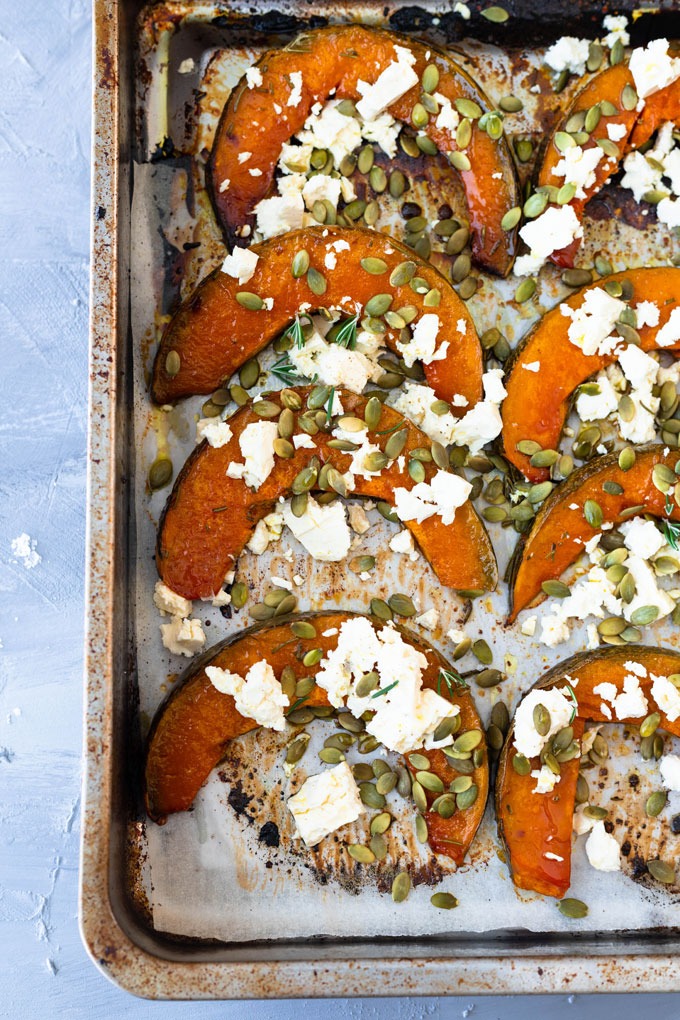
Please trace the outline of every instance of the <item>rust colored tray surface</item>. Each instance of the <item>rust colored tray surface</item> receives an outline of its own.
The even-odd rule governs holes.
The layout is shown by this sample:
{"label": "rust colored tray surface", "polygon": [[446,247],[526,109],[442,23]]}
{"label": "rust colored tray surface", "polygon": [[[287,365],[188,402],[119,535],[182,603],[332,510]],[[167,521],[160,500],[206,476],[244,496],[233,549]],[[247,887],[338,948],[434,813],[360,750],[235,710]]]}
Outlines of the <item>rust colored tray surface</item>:
{"label": "rust colored tray surface", "polygon": [[[490,994],[502,992],[680,991],[678,930],[534,934],[499,922],[495,932],[392,938],[291,938],[229,943],[168,936],[153,930],[140,879],[144,863],[144,820],[139,793],[141,739],[135,635],[135,565],[138,547],[134,508],[133,364],[130,277],[133,164],[148,161],[149,145],[137,105],[143,36],[151,24],[166,44],[180,27],[189,28],[193,48],[212,47],[236,34],[241,46],[257,48],[289,40],[301,27],[357,17],[354,5],[291,2],[274,10],[260,0],[245,4],[165,3],[145,8],[134,0],[95,0],[94,141],[90,381],[89,518],[84,802],[81,879],[81,924],[84,941],[94,961],[111,980],[137,995],[160,999],[277,998],[301,996]],[[505,40],[516,49],[567,34],[596,35],[608,5],[573,3],[566,24],[563,0],[517,1],[505,4],[513,16]],[[482,44],[494,39],[494,28],[478,14],[488,4],[472,3],[469,23],[451,13],[452,4],[369,3],[360,6],[374,23],[422,36],[435,28],[447,43],[457,43],[464,33]],[[654,18],[641,18],[638,30],[678,36],[674,0],[654,4]],[[634,5],[619,3],[618,12]]]}

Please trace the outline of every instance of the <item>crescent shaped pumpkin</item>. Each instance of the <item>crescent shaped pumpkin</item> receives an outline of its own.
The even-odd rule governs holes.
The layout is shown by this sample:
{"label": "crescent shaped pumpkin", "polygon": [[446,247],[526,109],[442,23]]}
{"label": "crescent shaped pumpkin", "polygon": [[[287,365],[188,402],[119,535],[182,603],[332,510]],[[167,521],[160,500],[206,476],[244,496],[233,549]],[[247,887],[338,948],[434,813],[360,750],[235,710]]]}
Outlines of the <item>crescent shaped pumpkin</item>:
{"label": "crescent shaped pumpkin", "polygon": [[[314,638],[291,638],[291,618],[257,626],[213,648],[189,667],[156,714],[148,738],[145,769],[145,801],[149,816],[161,825],[171,813],[188,810],[212,770],[224,756],[227,745],[234,738],[257,728],[257,723],[236,711],[233,697],[221,693],[213,686],[204,669],[212,665],[243,675],[257,662],[265,658],[279,678],[285,667],[292,667],[299,678],[315,675],[320,666],[303,667],[296,653],[318,648],[326,653],[334,647],[335,638],[331,633],[358,614],[333,611],[294,617],[308,621],[317,629]],[[475,729],[480,732],[481,762],[475,766],[470,778],[479,791],[472,806],[445,818],[430,808],[437,795],[427,791],[428,810],[425,814],[428,826],[428,841],[433,851],[451,858],[461,865],[483,817],[489,786],[489,772],[483,728],[472,697],[468,689],[455,688],[449,698],[460,707],[460,733]],[[428,665],[423,676],[423,688],[436,690],[441,686],[440,671],[452,669],[436,650],[403,628],[399,628],[402,638],[426,654]],[[440,750],[424,751],[430,763],[429,770],[441,779],[446,790],[458,774],[452,761]],[[310,707],[329,704],[325,690],[315,685],[304,703]],[[383,626],[382,621],[372,620],[375,627]]]}
{"label": "crescent shaped pumpkin", "polygon": [[[171,403],[190,395],[211,393],[224,383],[245,361],[254,356],[291,323],[302,306],[307,314],[323,307],[341,308],[351,316],[377,294],[390,298],[388,312],[410,307],[420,315],[434,312],[441,322],[438,343],[450,341],[446,357],[424,366],[426,380],[440,398],[450,402],[457,393],[465,397],[469,408],[482,398],[482,354],[474,322],[450,283],[433,267],[387,236],[367,229],[313,227],[287,234],[252,248],[259,258],[252,277],[244,284],[217,268],[205,278],[188,300],[183,303],[165,329],[154,364],[151,393],[156,404]],[[323,294],[311,289],[309,273],[298,278],[293,276],[292,265],[295,255],[306,250],[311,269],[321,274],[324,286]],[[385,322],[384,342],[394,350],[401,331]],[[267,302],[256,310],[239,303],[239,295],[245,292]],[[367,259],[379,260],[387,268],[380,274],[369,272],[361,265]],[[331,254],[334,268],[327,268],[326,259]],[[406,263],[408,267],[395,276],[394,271]],[[417,290],[410,285],[416,280]]]}
{"label": "crescent shaped pumpkin", "polygon": [[[520,775],[511,762],[515,756],[513,719],[499,761],[496,783],[496,812],[499,835],[505,847],[508,865],[515,885],[519,888],[558,898],[562,898],[570,886],[573,818],[580,761],[579,755],[561,763],[559,780],[551,792],[534,793],[535,780],[530,774]],[[660,711],[661,729],[680,737],[680,720],[670,721],[651,696],[652,674],[666,677],[680,672],[680,653],[668,649],[629,645],[624,648],[615,647],[580,653],[551,668],[531,690],[563,689],[570,682],[578,703],[572,723],[573,740],[580,741],[586,721],[605,723],[610,721],[601,710],[602,698],[593,690],[604,682],[615,684],[618,693],[622,692],[624,677],[630,672],[625,663],[639,663],[648,674],[638,681],[649,704],[649,712]],[[639,724],[643,717],[628,717],[617,721]],[[540,760],[531,759],[532,769],[540,768]]]}
{"label": "crescent shaped pumpkin", "polygon": [[[435,91],[455,106],[456,99],[472,101],[485,113],[493,108],[479,87],[449,55],[411,39],[357,24],[308,31],[287,47],[266,52],[255,65],[262,81],[251,89],[244,77],[233,91],[223,111],[209,161],[208,178],[214,207],[229,246],[240,242],[242,227],[254,225],[253,208],[270,193],[281,147],[302,128],[315,103],[324,102],[331,94],[337,99],[360,100],[358,84],[362,79],[372,85],[397,56],[396,46],[409,50],[415,60],[413,69],[420,80],[427,66],[435,65],[440,75]],[[494,140],[473,120],[471,139],[465,151],[470,168],[460,172],[467,200],[474,260],[489,271],[504,276],[510,271],[516,247],[516,229],[505,231],[500,224],[505,213],[520,203],[513,157],[504,136]],[[414,105],[421,101],[421,81],[388,107],[388,112],[397,120],[410,124]],[[437,126],[433,115],[422,129],[443,153],[458,151],[455,129]],[[292,75],[301,75],[299,92],[294,90]],[[255,153],[255,160],[238,161],[244,152]],[[254,176],[250,173],[255,161],[261,174]],[[224,180],[230,183],[222,190]]]}

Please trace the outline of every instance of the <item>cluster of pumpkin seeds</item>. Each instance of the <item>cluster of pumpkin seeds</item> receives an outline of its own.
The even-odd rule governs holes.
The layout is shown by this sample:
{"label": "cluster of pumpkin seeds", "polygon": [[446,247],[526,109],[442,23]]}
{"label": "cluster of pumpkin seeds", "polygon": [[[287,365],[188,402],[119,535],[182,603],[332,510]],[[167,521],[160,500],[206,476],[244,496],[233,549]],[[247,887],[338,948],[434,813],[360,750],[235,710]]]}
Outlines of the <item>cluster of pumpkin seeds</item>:
{"label": "cluster of pumpkin seeds", "polygon": [[467,466],[478,472],[481,476],[473,481],[472,500],[480,496],[487,505],[481,511],[486,522],[500,524],[504,527],[513,527],[519,534],[528,531],[539,508],[555,487],[555,483],[569,476],[573,469],[573,460],[554,451],[542,451],[538,444],[526,439],[517,444],[518,450],[530,456],[533,466],[550,467],[551,480],[535,484],[526,481],[504,458],[497,454],[480,454],[467,458]]}
{"label": "cluster of pumpkin seeds", "polygon": [[[572,725],[567,725],[556,732],[544,745],[540,754],[540,763],[548,768],[554,775],[559,776],[561,772],[561,765],[580,756],[581,751],[580,742],[574,739],[574,731]],[[549,733],[551,725],[550,711],[541,703],[535,706],[533,713],[533,723],[536,730],[541,736],[545,736]],[[531,770],[531,761],[517,751],[512,758],[513,769],[520,775],[527,775]]]}

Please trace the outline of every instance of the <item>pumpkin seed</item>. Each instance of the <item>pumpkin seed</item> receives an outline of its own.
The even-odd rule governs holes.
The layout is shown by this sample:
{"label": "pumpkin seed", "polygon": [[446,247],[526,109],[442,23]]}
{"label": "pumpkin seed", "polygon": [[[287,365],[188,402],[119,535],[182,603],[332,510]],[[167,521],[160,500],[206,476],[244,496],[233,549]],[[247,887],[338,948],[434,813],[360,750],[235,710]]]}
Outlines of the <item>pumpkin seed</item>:
{"label": "pumpkin seed", "polygon": [[297,597],[291,594],[287,594],[286,596],[279,604],[276,608],[274,614],[276,616],[283,616],[295,611],[297,604]]}
{"label": "pumpkin seed", "polygon": [[540,445],[534,441],[530,440],[520,440],[516,445],[517,451],[528,456],[533,456],[541,451]]}
{"label": "pumpkin seed", "polygon": [[385,172],[381,167],[373,166],[369,174],[369,183],[371,187],[376,194],[381,194],[387,189],[387,177]]}
{"label": "pumpkin seed", "polygon": [[408,430],[404,428],[392,434],[386,443],[384,453],[390,461],[395,460],[402,452],[406,444],[408,437]]}
{"label": "pumpkin seed", "polygon": [[448,158],[452,166],[460,172],[465,172],[471,170],[471,162],[464,152],[457,150],[450,153]]}
{"label": "pumpkin seed", "polygon": [[579,772],[577,779],[575,800],[577,805],[587,804],[590,796],[589,787],[587,781],[583,775]]}
{"label": "pumpkin seed", "polygon": [[362,555],[364,556],[355,557],[351,560],[349,565],[352,572],[360,574],[361,573],[373,570],[376,562],[374,557],[370,555]]}
{"label": "pumpkin seed", "polygon": [[536,290],[536,282],[532,277],[528,277],[520,283],[515,292],[514,299],[517,303],[525,303],[532,298]]}
{"label": "pumpkin seed", "polygon": [[202,406],[201,411],[202,417],[209,418],[217,417],[221,414],[222,408],[214,404],[210,398]]}
{"label": "pumpkin seed", "polygon": [[624,47],[621,39],[617,37],[610,51],[610,64],[614,66],[621,63],[624,58]]}
{"label": "pumpkin seed", "polygon": [[638,607],[631,615],[631,623],[636,626],[647,626],[657,619],[659,610],[657,606],[649,605]]}
{"label": "pumpkin seed", "polygon": [[246,390],[250,389],[257,383],[260,373],[260,365],[255,357],[246,361],[239,371],[239,378],[241,386]]}
{"label": "pumpkin seed", "polygon": [[509,712],[505,702],[499,701],[493,706],[491,714],[491,722],[504,734],[506,734],[509,728]]}
{"label": "pumpkin seed", "polygon": [[570,596],[570,589],[568,585],[558,580],[546,580],[541,586],[544,593],[550,597],[559,598],[565,598]]}
{"label": "pumpkin seed", "polygon": [[439,71],[436,65],[432,64],[428,64],[423,72],[421,80],[421,85],[424,92],[431,95],[437,88],[439,81]]}
{"label": "pumpkin seed", "polygon": [[404,617],[411,617],[415,615],[417,611],[410,597],[402,593],[395,593],[388,598],[388,605],[394,614]]}
{"label": "pumpkin seed", "polygon": [[432,895],[430,899],[430,902],[435,908],[448,910],[456,908],[459,902],[457,898],[453,894],[445,892],[439,892]]}
{"label": "pumpkin seed", "polygon": [[417,840],[422,844],[426,843],[428,839],[428,830],[426,821],[422,814],[417,814],[415,821],[415,828]]}
{"label": "pumpkin seed", "polygon": [[588,915],[588,907],[584,902],[574,898],[565,898],[558,903],[558,908],[561,914],[566,917],[572,919],[582,919]]}
{"label": "pumpkin seed", "polygon": [[536,218],[544,212],[548,203],[548,195],[544,192],[536,192],[529,197],[524,204],[523,209],[524,215],[529,219]]}
{"label": "pumpkin seed", "polygon": [[587,522],[594,528],[599,529],[603,522],[604,517],[603,512],[599,504],[595,500],[589,499],[585,501],[584,508],[584,516]]}
{"label": "pumpkin seed", "polygon": [[372,598],[370,604],[370,614],[382,620],[388,621],[393,619],[393,614],[389,605],[381,599],[377,598]]}
{"label": "pumpkin seed", "polygon": [[602,63],[604,53],[601,45],[597,41],[592,41],[589,46],[589,52],[586,66],[588,71],[591,72],[598,71]]}
{"label": "pumpkin seed", "polygon": [[626,604],[630,604],[635,596],[636,590],[636,584],[633,576],[628,570],[619,583],[619,594],[620,596]]}
{"label": "pumpkin seed", "polygon": [[294,256],[291,265],[291,273],[294,278],[298,279],[305,275],[308,269],[309,269],[310,261],[308,252],[304,249],[297,251]]}
{"label": "pumpkin seed", "polygon": [[499,727],[492,723],[488,727],[486,731],[487,742],[492,749],[496,751],[500,751],[504,742],[504,737],[502,732]]}
{"label": "pumpkin seed", "polygon": [[174,378],[179,373],[181,366],[181,359],[179,353],[175,350],[169,350],[166,356],[165,363],[165,369],[166,373],[170,378]]}
{"label": "pumpkin seed", "polygon": [[663,463],[658,463],[654,465],[652,472],[652,480],[655,487],[662,493],[668,493],[671,487],[675,485],[678,479],[674,471]]}
{"label": "pumpkin seed", "polygon": [[391,891],[392,898],[395,903],[403,902],[408,897],[411,886],[411,880],[407,872],[400,872],[395,877],[392,884]]}
{"label": "pumpkin seed", "polygon": [[603,636],[615,636],[620,634],[625,628],[627,626],[626,621],[621,618],[613,617],[608,617],[600,622],[597,626],[598,633]]}
{"label": "pumpkin seed", "polygon": [[460,753],[469,753],[479,746],[484,736],[480,730],[475,729],[467,731],[456,738],[453,744],[453,751]]}
{"label": "pumpkin seed", "polygon": [[556,131],[554,138],[554,143],[559,152],[563,153],[568,149],[577,145],[571,133],[563,131]]}
{"label": "pumpkin seed", "polygon": [[359,844],[351,844],[346,848],[350,856],[359,863],[368,864],[375,862],[375,856],[373,852],[369,847]]}
{"label": "pumpkin seed", "polygon": [[396,787],[398,779],[396,773],[388,770],[377,779],[376,788],[379,794],[385,795],[392,791]]}
{"label": "pumpkin seed", "polygon": [[253,402],[252,408],[253,412],[260,417],[268,419],[276,417],[280,414],[281,409],[278,404],[266,399],[259,399]]}
{"label": "pumpkin seed", "polygon": [[[470,236],[470,230],[466,227],[461,227],[452,234],[447,244],[447,254],[454,255],[461,253],[468,243]],[[459,267],[456,271],[456,275],[460,275],[460,280],[470,273],[470,265],[467,269],[467,272],[463,274],[463,267],[466,263],[460,263]],[[456,282],[461,282],[452,274],[452,279]]]}
{"label": "pumpkin seed", "polygon": [[309,650],[303,657],[302,662],[305,667],[311,667],[319,663],[323,655],[322,649],[318,648]]}
{"label": "pumpkin seed", "polygon": [[477,800],[479,791],[477,785],[473,783],[468,789],[456,795],[456,803],[459,810],[465,810],[471,807]]}
{"label": "pumpkin seed", "polygon": [[287,764],[297,764],[305,754],[311,737],[309,733],[301,733],[293,739],[287,748],[285,759]]}
{"label": "pumpkin seed", "polygon": [[476,277],[470,276],[461,283],[458,289],[458,296],[464,301],[468,301],[477,291],[479,284],[478,278]]}
{"label": "pumpkin seed", "polygon": [[323,274],[314,267],[310,267],[307,272],[306,277],[308,288],[317,296],[322,296],[325,292],[327,288],[327,282]]}
{"label": "pumpkin seed", "polygon": [[429,308],[434,307],[438,307],[441,301],[441,294],[440,290],[436,288],[431,288],[424,297],[423,302],[424,306]]}
{"label": "pumpkin seed", "polygon": [[485,640],[480,638],[475,641],[472,645],[472,651],[474,656],[484,665],[490,665],[493,659],[493,654],[488,644]]}
{"label": "pumpkin seed", "polygon": [[499,6],[492,6],[480,12],[483,17],[493,23],[501,24],[506,22],[510,16],[508,12],[503,8]]}
{"label": "pumpkin seed", "polygon": [[314,466],[308,466],[300,471],[293,481],[291,488],[293,493],[297,495],[309,492],[316,482],[318,475],[318,469]]}
{"label": "pumpkin seed", "polygon": [[676,875],[674,867],[666,862],[657,859],[647,861],[647,869],[654,879],[659,882],[670,885],[675,883],[676,879]]}
{"label": "pumpkin seed", "polygon": [[527,776],[531,770],[531,762],[523,755],[516,752],[512,759],[512,763],[514,770],[521,776]]}
{"label": "pumpkin seed", "polygon": [[533,153],[533,143],[528,139],[519,139],[514,142],[515,151],[520,162],[521,163],[526,163],[531,160]]}
{"label": "pumpkin seed", "polygon": [[232,585],[231,592],[231,604],[233,608],[240,609],[245,605],[248,597],[248,589],[245,583],[240,580]]}
{"label": "pumpkin seed", "polygon": [[501,221],[501,226],[503,230],[508,231],[513,229],[518,223],[521,217],[522,212],[521,207],[515,206],[507,211],[504,215]]}
{"label": "pumpkin seed", "polygon": [[416,780],[424,789],[432,792],[441,793],[444,791],[444,785],[441,779],[433,773],[428,771],[418,771],[415,776]]}
{"label": "pumpkin seed", "polygon": [[389,504],[383,501],[379,501],[375,507],[383,518],[393,523],[399,523],[399,519],[393,507]]}
{"label": "pumpkin seed", "polygon": [[621,101],[623,109],[627,111],[631,111],[634,110],[638,102],[638,96],[636,91],[632,85],[626,83],[621,95]]}
{"label": "pumpkin seed", "polygon": [[480,688],[485,689],[495,687],[505,679],[505,675],[497,669],[488,668],[479,672],[475,677],[475,682]]}
{"label": "pumpkin seed", "polygon": [[645,807],[645,810],[648,817],[657,817],[665,807],[667,802],[667,793],[664,791],[654,791],[647,799]]}
{"label": "pumpkin seed", "polygon": [[285,589],[275,589],[264,596],[263,601],[265,605],[276,609],[286,597],[288,593]]}
{"label": "pumpkin seed", "polygon": [[589,270],[575,269],[569,269],[562,273],[561,279],[567,286],[576,287],[582,287],[592,282],[592,274]]}
{"label": "pumpkin seed", "polygon": [[523,108],[523,104],[522,100],[512,95],[501,97],[499,104],[499,108],[505,112],[512,113],[520,112]]}
{"label": "pumpkin seed", "polygon": [[370,829],[371,835],[381,835],[388,830],[392,822],[392,817],[389,812],[383,812],[373,817],[370,824]]}
{"label": "pumpkin seed", "polygon": [[601,109],[599,103],[593,106],[587,111],[584,124],[584,129],[589,135],[593,132],[599,123],[602,115]]}
{"label": "pumpkin seed", "polygon": [[540,736],[547,736],[550,729],[551,723],[550,713],[544,705],[539,703],[535,707],[533,711],[533,719],[534,727]]}
{"label": "pumpkin seed", "polygon": [[620,469],[625,472],[629,471],[634,465],[636,458],[635,450],[631,447],[624,447],[621,451],[618,458],[618,464]]}
{"label": "pumpkin seed", "polygon": [[336,765],[346,761],[345,756],[340,749],[332,747],[324,747],[319,753],[319,757],[321,761],[327,764]]}
{"label": "pumpkin seed", "polygon": [[660,714],[658,712],[654,712],[646,717],[640,725],[640,735],[644,738],[652,736],[659,727],[661,720]]}
{"label": "pumpkin seed", "polygon": [[235,384],[229,387],[229,393],[232,400],[239,406],[243,406],[248,402],[249,398],[247,391],[242,385]]}
{"label": "pumpkin seed", "polygon": [[382,810],[385,805],[385,797],[377,791],[376,787],[371,782],[361,782],[358,787],[361,800],[368,807],[378,810]]}
{"label": "pumpkin seed", "polygon": [[413,753],[408,756],[409,763],[417,770],[429,770],[430,766],[430,760],[425,756],[418,753]]}
{"label": "pumpkin seed", "polygon": [[155,459],[150,467],[148,475],[148,480],[151,491],[156,491],[165,487],[171,481],[173,474],[173,465],[169,458],[161,456]]}
{"label": "pumpkin seed", "polygon": [[417,483],[425,481],[426,474],[425,469],[422,463],[413,459],[410,459],[408,465],[408,472],[413,481]]}
{"label": "pumpkin seed", "polygon": [[392,295],[388,294],[378,294],[371,297],[365,306],[365,313],[370,316],[381,316],[389,309],[392,303],[393,299]]}

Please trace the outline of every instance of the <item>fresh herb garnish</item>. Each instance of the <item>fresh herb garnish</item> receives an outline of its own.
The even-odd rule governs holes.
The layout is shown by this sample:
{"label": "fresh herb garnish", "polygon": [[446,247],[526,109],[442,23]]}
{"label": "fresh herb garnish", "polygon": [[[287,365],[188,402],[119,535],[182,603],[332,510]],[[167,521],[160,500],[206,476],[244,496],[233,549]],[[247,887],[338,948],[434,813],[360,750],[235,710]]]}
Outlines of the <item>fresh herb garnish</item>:
{"label": "fresh herb garnish", "polygon": [[299,315],[296,314],[294,322],[291,325],[286,331],[285,335],[291,337],[297,349],[301,349],[304,347],[305,341],[302,325]]}
{"label": "fresh herb garnish", "polygon": [[305,695],[305,696],[298,698],[288,709],[285,713],[286,716],[290,715],[293,711],[299,707],[308,700],[309,695]]}
{"label": "fresh herb garnish", "polygon": [[451,696],[455,693],[455,687],[464,690],[469,690],[469,686],[462,676],[454,672],[445,670],[441,667],[437,682],[437,692],[441,697],[441,682],[444,680]]}
{"label": "fresh herb garnish", "polygon": [[335,394],[335,386],[331,387],[329,396],[326,407],[326,424],[330,425],[332,417],[332,411],[334,402]]}
{"label": "fresh herb garnish", "polygon": [[337,332],[334,342],[339,345],[349,349],[354,349],[356,342],[356,334],[357,330],[358,314],[355,314],[353,317],[345,321]]}
{"label": "fresh herb garnish", "polygon": [[395,680],[392,684],[380,689],[372,694],[371,695],[372,699],[383,696],[399,684],[399,680]]}
{"label": "fresh herb garnish", "polygon": [[404,422],[402,421],[389,428],[384,430],[375,431],[375,435],[384,435],[392,433],[404,427]]}
{"label": "fresh herb garnish", "polygon": [[678,543],[680,539],[680,523],[668,520],[664,520],[662,523],[662,530],[667,544],[677,551],[679,547]]}
{"label": "fresh herb garnish", "polygon": [[578,702],[574,691],[571,685],[567,682],[566,687],[570,694],[569,700],[572,706],[572,712],[571,716],[569,720],[569,726],[575,720],[576,714],[578,706]]}
{"label": "fresh herb garnish", "polygon": [[284,355],[275,362],[271,369],[272,373],[285,383],[290,385],[301,378],[296,368],[290,360],[288,356]]}

